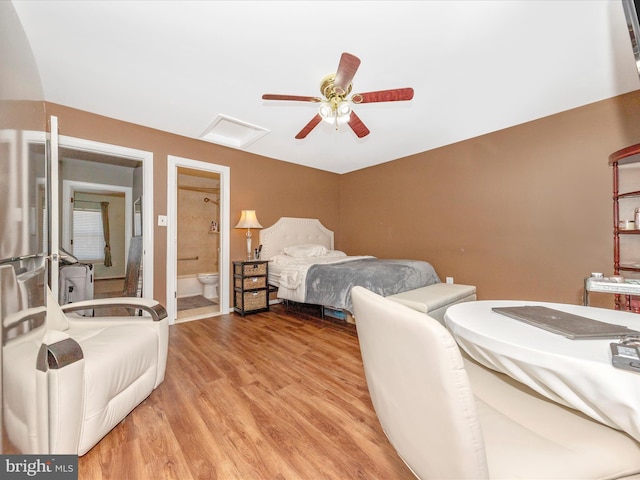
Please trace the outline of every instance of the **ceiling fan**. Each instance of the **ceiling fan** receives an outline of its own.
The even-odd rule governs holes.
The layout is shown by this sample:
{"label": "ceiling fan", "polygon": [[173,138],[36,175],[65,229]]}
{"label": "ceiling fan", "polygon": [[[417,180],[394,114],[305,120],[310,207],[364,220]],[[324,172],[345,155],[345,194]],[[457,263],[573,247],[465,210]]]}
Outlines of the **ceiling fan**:
{"label": "ceiling fan", "polygon": [[414,92],[412,88],[404,88],[353,94],[350,99],[346,99],[352,89],[352,80],[361,62],[360,59],[351,54],[344,52],[341,57],[336,73],[325,76],[321,81],[320,90],[324,98],[317,97],[290,95],[266,94],[262,95],[262,100],[274,100],[295,101],[319,103],[320,105],[318,112],[311,120],[294,138],[303,139],[323,120],[338,127],[347,123],[359,138],[365,137],[370,131],[352,109],[352,104],[399,101],[404,101],[413,99]]}

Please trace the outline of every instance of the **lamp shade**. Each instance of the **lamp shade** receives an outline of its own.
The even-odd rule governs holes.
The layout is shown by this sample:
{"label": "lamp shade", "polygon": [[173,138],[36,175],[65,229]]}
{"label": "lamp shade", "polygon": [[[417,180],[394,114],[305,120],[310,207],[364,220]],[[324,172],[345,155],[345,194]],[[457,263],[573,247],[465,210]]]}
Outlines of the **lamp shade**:
{"label": "lamp shade", "polygon": [[256,215],[255,210],[243,210],[239,221],[235,228],[263,228],[258,221]]}

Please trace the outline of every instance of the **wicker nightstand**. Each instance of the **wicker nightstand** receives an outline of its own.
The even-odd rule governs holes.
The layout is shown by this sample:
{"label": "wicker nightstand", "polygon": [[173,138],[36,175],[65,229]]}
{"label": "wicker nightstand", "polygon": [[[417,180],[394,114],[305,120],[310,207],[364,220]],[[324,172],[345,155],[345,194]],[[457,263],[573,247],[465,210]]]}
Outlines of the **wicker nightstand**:
{"label": "wicker nightstand", "polygon": [[268,271],[268,261],[255,260],[255,261],[233,261],[234,287],[234,310],[242,315],[269,310]]}

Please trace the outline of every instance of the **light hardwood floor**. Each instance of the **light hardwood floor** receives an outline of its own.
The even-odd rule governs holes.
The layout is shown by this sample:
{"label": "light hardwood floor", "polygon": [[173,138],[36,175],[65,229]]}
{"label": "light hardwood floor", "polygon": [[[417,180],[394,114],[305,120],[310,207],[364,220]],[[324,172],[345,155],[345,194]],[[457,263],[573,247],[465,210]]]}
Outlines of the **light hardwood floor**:
{"label": "light hardwood floor", "polygon": [[79,460],[79,480],[116,479],[120,480],[173,479],[237,479],[250,480],[273,479],[372,479],[397,480],[414,478],[388,442],[377,420],[367,391],[356,334],[352,326],[338,326],[299,311],[274,306],[270,312],[242,316],[231,314],[171,326],[166,380],[140,405],[96,446]]}

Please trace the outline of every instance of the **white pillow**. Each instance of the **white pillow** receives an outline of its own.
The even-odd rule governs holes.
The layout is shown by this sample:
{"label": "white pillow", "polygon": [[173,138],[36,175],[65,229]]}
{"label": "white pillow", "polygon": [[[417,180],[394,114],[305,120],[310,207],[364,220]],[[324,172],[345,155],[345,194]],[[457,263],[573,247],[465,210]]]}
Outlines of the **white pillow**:
{"label": "white pillow", "polygon": [[315,244],[302,244],[298,245],[295,245],[283,248],[285,254],[295,258],[305,258],[323,256],[327,254],[328,250],[323,245]]}

